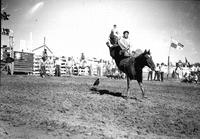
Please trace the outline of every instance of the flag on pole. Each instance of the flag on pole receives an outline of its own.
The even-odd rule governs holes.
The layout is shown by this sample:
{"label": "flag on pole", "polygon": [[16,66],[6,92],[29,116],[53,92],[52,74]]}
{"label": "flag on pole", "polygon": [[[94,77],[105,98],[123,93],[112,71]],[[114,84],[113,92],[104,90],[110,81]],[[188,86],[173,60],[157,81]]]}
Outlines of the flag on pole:
{"label": "flag on pole", "polygon": [[171,47],[173,47],[173,48],[182,50],[184,46],[184,45],[177,41],[173,39],[171,41]]}

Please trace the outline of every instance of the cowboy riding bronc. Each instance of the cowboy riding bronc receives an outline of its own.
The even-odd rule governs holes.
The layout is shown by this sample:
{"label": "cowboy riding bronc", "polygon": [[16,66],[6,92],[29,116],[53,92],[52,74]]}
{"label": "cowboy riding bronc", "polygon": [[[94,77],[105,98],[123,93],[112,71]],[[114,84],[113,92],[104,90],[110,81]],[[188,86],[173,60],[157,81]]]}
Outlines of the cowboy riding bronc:
{"label": "cowboy riding bronc", "polygon": [[129,98],[131,96],[129,95],[130,89],[130,80],[137,80],[138,83],[142,92],[142,98],[146,98],[145,96],[145,92],[143,86],[143,82],[142,71],[145,66],[147,66],[153,70],[155,69],[155,65],[152,59],[151,55],[150,50],[145,50],[144,52],[132,55],[130,53],[130,42],[128,38],[129,32],[124,30],[123,35],[121,38],[114,37],[112,31],[110,37],[110,42],[108,42],[106,43],[109,48],[110,54],[110,56],[114,59],[118,69],[126,74],[127,82],[127,89],[126,93],[124,93],[121,95],[125,98]]}
{"label": "cowboy riding bronc", "polygon": [[117,32],[117,27],[118,26],[114,25],[112,30],[111,31],[109,38],[109,41],[106,43],[108,47],[114,47],[121,46],[119,47],[123,50],[120,51],[120,55],[123,55],[125,57],[129,57],[131,56],[130,51],[130,44],[129,35],[129,31],[125,31],[124,30],[123,35],[124,36],[120,37],[118,31]]}

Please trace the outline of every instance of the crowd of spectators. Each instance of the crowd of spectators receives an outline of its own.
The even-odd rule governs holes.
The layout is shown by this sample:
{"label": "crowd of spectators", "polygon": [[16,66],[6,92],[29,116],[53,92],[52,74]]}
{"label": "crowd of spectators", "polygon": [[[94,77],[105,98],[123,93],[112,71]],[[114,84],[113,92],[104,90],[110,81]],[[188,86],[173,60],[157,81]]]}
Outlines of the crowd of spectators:
{"label": "crowd of spectators", "polygon": [[176,80],[180,80],[182,82],[187,82],[192,83],[192,82],[196,83],[200,81],[200,66],[190,65],[186,65],[182,63],[176,63],[176,66],[171,66],[168,70],[168,66],[163,63],[159,64],[158,62],[156,65],[155,71],[152,71],[152,70],[148,68],[148,73],[147,80],[150,81],[154,80],[155,81],[159,81],[163,82],[165,78],[171,78]]}
{"label": "crowd of spectators", "polygon": [[165,78],[170,78],[174,79],[179,80],[182,82],[186,82],[193,83],[191,82],[197,83],[200,79],[200,66],[190,65],[186,65],[182,63],[176,63],[176,66],[171,66],[169,70],[168,67],[168,66],[163,63],[159,64],[158,62],[156,65],[155,71],[152,71],[152,70],[148,68],[148,73],[147,80],[150,81],[154,80],[155,81],[159,81],[163,82]]}
{"label": "crowd of spectators", "polygon": [[151,80],[152,82],[152,80],[157,81],[162,81],[163,83],[164,79],[164,73],[166,73],[166,69],[167,67],[164,63],[158,64],[160,63],[157,63],[155,69],[155,71],[152,71],[149,67],[148,70],[148,75],[147,80]]}
{"label": "crowd of spectators", "polygon": [[96,58],[90,58],[92,59],[86,58],[88,59],[83,59],[71,57],[66,58],[64,57],[57,57],[53,59],[53,66],[48,66],[48,63],[52,63],[50,62],[46,62],[49,60],[44,61],[42,57],[40,63],[40,72],[43,72],[43,70],[41,69],[44,64],[45,63],[46,63],[46,67],[52,67],[53,69],[54,70],[45,68],[48,70],[52,72],[54,72],[49,75],[60,76],[63,74],[71,76],[72,75],[80,75],[99,76],[105,76],[109,78],[113,78],[118,79],[125,78],[124,74],[118,70],[114,61],[103,60],[101,59],[97,60]]}
{"label": "crowd of spectators", "polygon": [[[70,57],[64,58],[66,57],[58,58],[60,57],[49,58],[46,51],[44,51],[40,61],[39,68],[41,77],[45,77],[47,74],[47,70],[49,70],[49,75],[57,76],[61,76],[63,74],[68,74],[69,76],[74,75],[79,75],[100,76],[105,76],[109,78],[119,79],[123,79],[125,78],[125,74],[118,70],[118,69],[114,61],[115,60],[109,60],[111,61],[101,59],[91,58],[83,58],[85,59]],[[177,65],[176,66],[172,66],[169,70],[173,72],[167,73],[169,72],[168,67],[166,64],[162,63],[157,63],[154,71],[146,67],[148,75],[147,76],[147,80],[161,81],[162,82],[171,75],[172,78],[175,79],[179,80],[182,82],[189,82],[189,83],[193,82],[197,83],[200,79],[200,66],[194,65],[186,65],[180,62],[179,62],[175,64]],[[2,68],[1,67],[1,71],[5,69],[9,72],[7,73],[13,74],[13,68],[11,63],[15,60],[11,58],[9,54],[5,49],[2,53],[1,51],[2,58],[1,56],[1,61],[5,61],[6,65]],[[51,63],[51,66],[47,65],[49,64],[47,63]],[[47,67],[51,67],[51,68],[48,69]],[[48,61],[51,60],[53,61],[51,62]]]}
{"label": "crowd of spectators", "polygon": [[[96,58],[90,59],[82,59],[78,58],[68,57],[66,60],[66,64],[62,65],[62,63],[59,58],[54,59],[54,66],[55,70],[54,75],[57,76],[61,76],[61,69],[62,71],[61,65],[62,67],[64,66],[65,72],[66,70],[65,74],[72,75],[79,75],[100,76],[104,76],[110,78],[119,79],[123,79],[125,78],[125,74],[118,70],[117,66],[113,60],[109,61],[103,60],[102,59],[98,60]],[[157,63],[154,71],[146,67],[147,71],[143,71],[148,73],[147,78],[148,81],[159,81],[163,82],[167,77],[179,80],[183,82],[195,82],[197,83],[200,78],[200,67],[198,66],[184,66],[180,64],[176,64],[176,66],[172,66],[169,70],[173,72],[170,72],[168,76],[168,67],[166,64],[162,63]]]}
{"label": "crowd of spectators", "polygon": [[200,81],[200,67],[198,66],[192,65],[184,66],[180,64],[176,64],[176,68],[173,70],[172,77],[178,79],[182,81],[180,82],[196,83]]}

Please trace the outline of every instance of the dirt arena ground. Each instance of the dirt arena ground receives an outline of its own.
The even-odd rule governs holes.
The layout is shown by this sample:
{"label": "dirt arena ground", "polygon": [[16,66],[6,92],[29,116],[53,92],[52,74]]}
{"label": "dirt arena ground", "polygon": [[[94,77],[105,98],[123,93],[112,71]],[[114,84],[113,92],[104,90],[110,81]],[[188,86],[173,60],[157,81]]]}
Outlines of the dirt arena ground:
{"label": "dirt arena ground", "polygon": [[17,75],[11,76],[1,75],[0,98],[0,138],[4,139],[91,139],[144,139],[155,138],[153,139],[193,138],[197,139],[200,138],[200,85],[188,84],[180,83],[176,81],[154,82],[144,81],[146,92],[148,99],[140,101],[141,93],[138,85],[136,81],[131,81],[131,87],[132,95],[140,99],[132,99],[126,100],[121,97],[121,93],[125,91],[126,87],[126,80],[117,80],[104,78],[100,78],[100,84],[95,92],[90,90],[93,83],[97,77],[52,77],[42,78],[34,76],[25,76]]}

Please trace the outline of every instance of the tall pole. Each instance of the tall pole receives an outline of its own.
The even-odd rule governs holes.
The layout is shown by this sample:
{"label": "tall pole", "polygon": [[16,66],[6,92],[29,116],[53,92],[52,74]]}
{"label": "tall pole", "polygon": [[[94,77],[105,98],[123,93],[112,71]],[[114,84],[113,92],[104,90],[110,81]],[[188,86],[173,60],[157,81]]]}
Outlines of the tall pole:
{"label": "tall pole", "polygon": [[[14,58],[14,49],[13,51],[14,43],[14,35],[12,30],[9,31],[12,33],[9,33],[9,41],[10,53],[10,57]],[[10,69],[11,73],[11,75],[13,75],[14,69],[14,62],[12,62],[11,65]]]}
{"label": "tall pole", "polygon": [[31,31],[30,33],[30,50],[34,49],[33,48],[33,36]]}
{"label": "tall pole", "polygon": [[169,48],[168,59],[168,71],[167,78],[169,78],[170,70],[170,53],[172,40],[172,36],[171,35]]}
{"label": "tall pole", "polygon": [[45,45],[46,41],[46,38],[44,36],[44,50],[46,45],[46,43]]}

